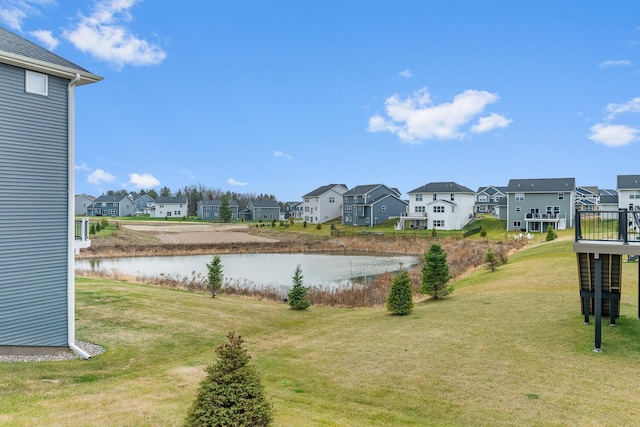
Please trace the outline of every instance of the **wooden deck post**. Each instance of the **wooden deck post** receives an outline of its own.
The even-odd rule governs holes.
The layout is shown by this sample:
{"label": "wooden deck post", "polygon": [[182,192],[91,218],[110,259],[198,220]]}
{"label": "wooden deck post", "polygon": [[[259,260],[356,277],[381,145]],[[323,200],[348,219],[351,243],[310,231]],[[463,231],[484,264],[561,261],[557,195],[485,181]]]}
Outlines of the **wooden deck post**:
{"label": "wooden deck post", "polygon": [[[594,310],[595,320],[595,327],[594,350],[592,351],[599,353],[603,351],[601,347],[602,305],[602,261],[599,254],[594,254],[596,271],[595,272],[595,306]],[[609,315],[615,315],[614,313]]]}

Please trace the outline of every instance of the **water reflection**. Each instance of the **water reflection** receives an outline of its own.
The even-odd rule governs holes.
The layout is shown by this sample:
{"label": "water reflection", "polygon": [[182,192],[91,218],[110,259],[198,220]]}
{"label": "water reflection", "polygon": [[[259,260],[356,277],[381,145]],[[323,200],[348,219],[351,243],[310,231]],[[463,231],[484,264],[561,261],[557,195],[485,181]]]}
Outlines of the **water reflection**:
{"label": "water reflection", "polygon": [[[294,272],[297,265],[301,266],[305,286],[322,286],[333,288],[358,281],[365,282],[370,278],[388,272],[398,271],[400,265],[410,267],[418,263],[418,258],[413,256],[386,256],[315,254],[273,254],[229,254],[219,255],[222,261],[225,279],[240,282],[250,282],[263,286],[282,287],[291,285]],[[121,274],[140,277],[177,276],[186,276],[192,273],[206,275],[207,271],[206,264],[212,261],[213,255],[196,255],[190,256],[113,258],[105,259],[84,259],[76,260],[76,269],[94,271],[117,272]]]}

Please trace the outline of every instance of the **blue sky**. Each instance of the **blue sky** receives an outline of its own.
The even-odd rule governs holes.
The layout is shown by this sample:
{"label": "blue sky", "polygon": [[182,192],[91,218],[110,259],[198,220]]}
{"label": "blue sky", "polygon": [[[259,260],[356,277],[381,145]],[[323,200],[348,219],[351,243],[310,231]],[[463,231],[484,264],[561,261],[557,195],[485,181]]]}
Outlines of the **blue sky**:
{"label": "blue sky", "polygon": [[618,174],[640,174],[640,2],[634,1],[377,1],[213,1],[186,3],[155,0],[56,1],[52,0],[0,0],[0,24],[101,76],[105,80],[76,90],[76,192],[97,196],[109,189],[179,188],[196,185],[244,193],[273,194],[281,201],[299,200],[306,193],[328,183],[355,185],[383,183],[406,193],[431,181],[454,181],[475,190],[484,185],[507,185],[510,178],[548,178],[575,177],[578,185],[614,188]]}

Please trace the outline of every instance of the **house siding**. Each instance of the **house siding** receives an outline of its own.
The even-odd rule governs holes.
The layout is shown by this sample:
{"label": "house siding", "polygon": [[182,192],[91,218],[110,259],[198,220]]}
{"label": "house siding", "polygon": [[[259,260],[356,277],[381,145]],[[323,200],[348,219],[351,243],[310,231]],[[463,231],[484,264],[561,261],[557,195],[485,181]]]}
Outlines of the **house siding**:
{"label": "house siding", "polygon": [[67,296],[69,231],[68,226],[68,200],[69,196],[67,94],[68,80],[52,76],[48,76],[48,97],[24,92],[25,69],[0,63],[0,214],[2,218],[0,240],[0,345],[35,346],[66,346],[68,341],[68,303]]}

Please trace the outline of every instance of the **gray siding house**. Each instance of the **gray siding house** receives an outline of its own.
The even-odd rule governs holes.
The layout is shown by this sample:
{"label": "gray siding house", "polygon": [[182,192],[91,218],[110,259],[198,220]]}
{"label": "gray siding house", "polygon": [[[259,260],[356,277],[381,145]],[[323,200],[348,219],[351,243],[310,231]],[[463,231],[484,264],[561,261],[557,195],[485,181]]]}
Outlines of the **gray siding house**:
{"label": "gray siding house", "polygon": [[96,198],[92,204],[87,209],[87,216],[109,216],[114,217],[123,216],[134,216],[136,213],[136,203],[130,195],[124,196],[109,196],[103,195]]}
{"label": "gray siding house", "polygon": [[18,348],[25,347],[60,347],[71,348],[85,357],[89,356],[75,345],[75,308],[74,253],[76,246],[75,228],[74,147],[75,87],[97,82],[103,79],[0,26],[0,212],[2,231],[0,237],[0,347]]}
{"label": "gray siding house", "polygon": [[254,200],[249,202],[246,208],[240,213],[240,217],[245,220],[256,221],[270,221],[274,220],[278,221],[280,218],[280,206],[277,201],[267,200]]}
{"label": "gray siding house", "polygon": [[[222,204],[222,200],[203,200],[198,202],[197,209],[197,218],[203,220],[220,221],[220,208]],[[231,216],[232,220],[237,220],[239,208],[236,200],[229,200],[229,207],[231,211]]]}
{"label": "gray siding house", "polygon": [[75,196],[75,215],[78,216],[80,215],[85,216],[87,215],[87,208],[94,202],[95,198],[92,196],[84,194],[80,194]]}
{"label": "gray siding house", "polygon": [[359,185],[346,192],[342,195],[343,199],[342,225],[365,226],[373,226],[381,223],[387,220],[391,217],[399,217],[406,214],[408,203],[400,198],[401,194],[397,189],[388,187],[382,184],[376,184],[372,185]]}
{"label": "gray siding house", "polygon": [[549,179],[511,179],[507,187],[507,231],[545,232],[550,225],[557,229],[572,228],[575,202],[575,178],[553,178]]}

